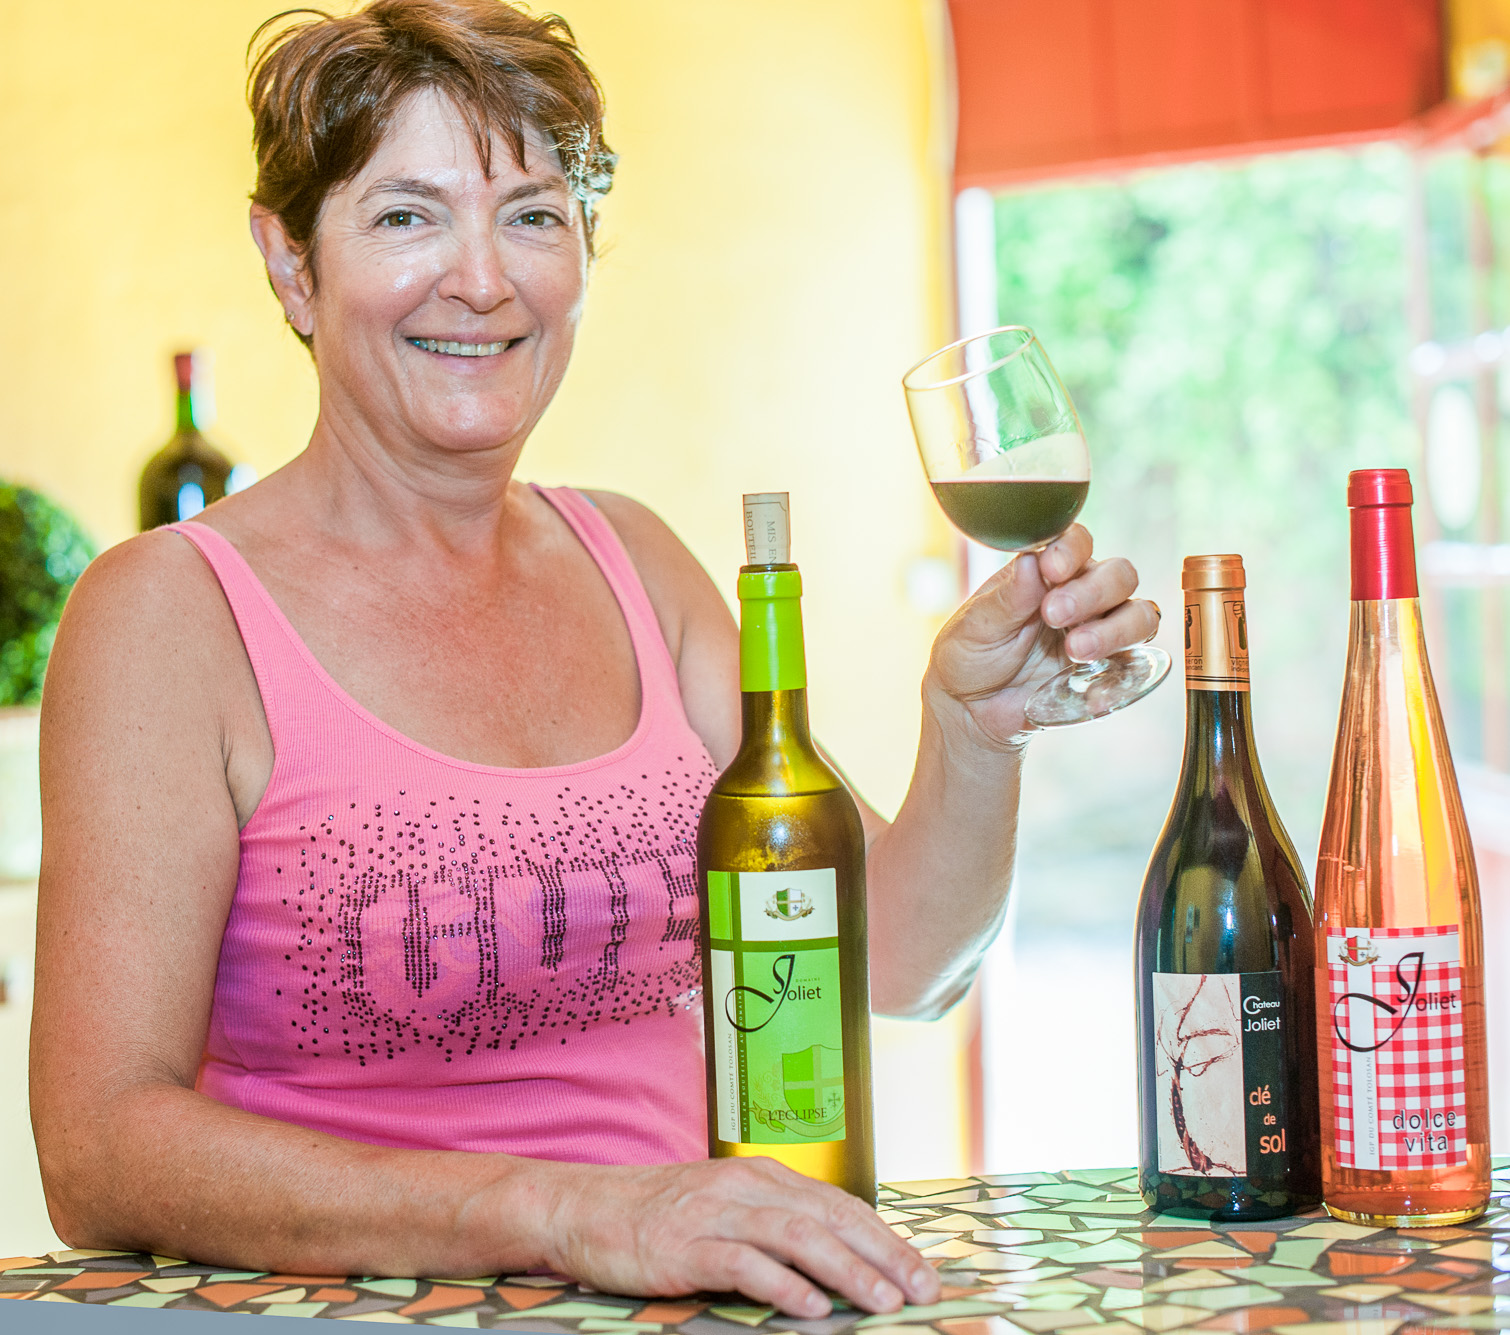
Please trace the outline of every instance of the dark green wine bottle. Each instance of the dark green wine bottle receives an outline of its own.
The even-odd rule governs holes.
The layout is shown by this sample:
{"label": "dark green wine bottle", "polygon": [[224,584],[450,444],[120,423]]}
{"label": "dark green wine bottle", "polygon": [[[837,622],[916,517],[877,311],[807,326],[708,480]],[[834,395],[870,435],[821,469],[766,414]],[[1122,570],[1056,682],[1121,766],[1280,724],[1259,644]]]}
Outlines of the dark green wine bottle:
{"label": "dark green wine bottle", "polygon": [[864,837],[858,810],[840,777],[818,752],[809,733],[799,571],[790,563],[785,492],[745,497],[748,558],[738,581],[743,731],[740,750],[710,791],[698,829],[710,1157],[767,1156],[875,1204],[876,1189],[872,1124]]}
{"label": "dark green wine bottle", "polygon": [[196,422],[194,400],[195,355],[185,352],[174,355],[177,389],[176,430],[165,446],[147,463],[141,475],[139,489],[141,531],[191,518],[225,495],[233,464],[205,439]]}
{"label": "dark green wine bottle", "polygon": [[1173,1214],[1227,1220],[1271,1218],[1310,1209],[1320,1201],[1320,1157],[1310,891],[1295,851],[1280,821],[1260,770],[1249,711],[1248,642],[1240,556],[1187,557],[1184,567],[1187,709],[1186,746],[1177,793],[1144,879],[1137,923],[1137,1018],[1139,1037],[1140,1189],[1148,1207]]}

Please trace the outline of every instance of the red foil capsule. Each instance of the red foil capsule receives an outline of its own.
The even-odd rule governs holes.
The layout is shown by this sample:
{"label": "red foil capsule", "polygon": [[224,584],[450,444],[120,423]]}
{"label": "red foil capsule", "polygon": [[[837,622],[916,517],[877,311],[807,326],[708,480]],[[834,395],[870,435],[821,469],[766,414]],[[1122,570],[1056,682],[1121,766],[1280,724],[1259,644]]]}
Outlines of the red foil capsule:
{"label": "red foil capsule", "polygon": [[1407,469],[1364,469],[1349,473],[1348,502],[1351,512],[1352,600],[1365,601],[1417,598],[1418,590],[1411,510],[1414,495]]}

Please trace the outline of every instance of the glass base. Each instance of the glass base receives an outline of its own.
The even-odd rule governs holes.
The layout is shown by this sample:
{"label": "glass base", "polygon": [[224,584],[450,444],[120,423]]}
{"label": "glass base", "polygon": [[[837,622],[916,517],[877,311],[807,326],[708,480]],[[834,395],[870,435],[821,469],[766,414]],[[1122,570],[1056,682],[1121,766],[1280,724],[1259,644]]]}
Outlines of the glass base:
{"label": "glass base", "polygon": [[1346,1210],[1324,1202],[1327,1213],[1335,1219],[1351,1223],[1376,1227],[1401,1228],[1449,1226],[1468,1222],[1481,1216],[1485,1212],[1486,1206],[1406,1215],[1379,1214]]}
{"label": "glass base", "polygon": [[1105,659],[1075,666],[1062,672],[1039,688],[1027,702],[1026,717],[1031,724],[1043,728],[1067,726],[1100,718],[1125,707],[1151,692],[1165,679],[1171,669],[1171,658],[1164,650],[1147,644],[1117,652]]}

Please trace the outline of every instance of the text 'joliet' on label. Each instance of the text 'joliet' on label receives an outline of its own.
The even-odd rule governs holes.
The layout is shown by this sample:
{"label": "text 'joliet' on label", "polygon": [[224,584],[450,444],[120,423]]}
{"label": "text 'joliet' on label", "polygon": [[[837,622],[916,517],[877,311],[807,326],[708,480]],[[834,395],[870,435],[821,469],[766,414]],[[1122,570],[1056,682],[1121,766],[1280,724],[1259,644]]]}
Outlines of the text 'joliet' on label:
{"label": "text 'joliet' on label", "polygon": [[782,872],[709,872],[710,976],[706,981],[713,1018],[717,1134],[723,1141],[750,1144],[795,1144],[844,1140],[845,1110],[836,881],[833,868]]}
{"label": "text 'joliet' on label", "polygon": [[1327,949],[1336,1146],[1342,1167],[1381,1170],[1461,1167],[1467,1160],[1468,1140],[1461,967],[1457,927],[1395,928],[1338,928],[1328,932]]}

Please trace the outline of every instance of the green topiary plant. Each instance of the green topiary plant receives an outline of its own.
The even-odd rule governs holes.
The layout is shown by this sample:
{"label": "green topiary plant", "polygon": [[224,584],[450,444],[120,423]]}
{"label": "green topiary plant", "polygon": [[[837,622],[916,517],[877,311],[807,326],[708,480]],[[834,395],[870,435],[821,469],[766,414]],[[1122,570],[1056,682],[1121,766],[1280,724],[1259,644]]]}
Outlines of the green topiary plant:
{"label": "green topiary plant", "polygon": [[35,704],[40,700],[44,674],[61,612],[74,582],[95,554],[94,545],[74,518],[46,498],[27,488],[0,482],[0,705]]}

